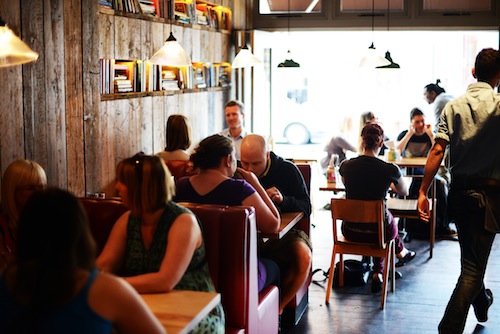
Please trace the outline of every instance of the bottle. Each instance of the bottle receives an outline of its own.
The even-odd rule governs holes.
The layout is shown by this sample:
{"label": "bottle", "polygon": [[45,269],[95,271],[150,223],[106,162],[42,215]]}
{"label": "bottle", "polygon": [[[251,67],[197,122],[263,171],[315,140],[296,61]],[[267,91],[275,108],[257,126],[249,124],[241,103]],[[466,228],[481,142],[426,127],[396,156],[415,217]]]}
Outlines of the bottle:
{"label": "bottle", "polygon": [[329,165],[326,172],[327,178],[327,182],[330,183],[336,183],[338,171],[338,162],[339,158],[337,154],[332,154]]}
{"label": "bottle", "polygon": [[393,148],[391,148],[388,153],[388,156],[387,161],[392,161],[390,162],[396,161],[397,155],[396,150]]}

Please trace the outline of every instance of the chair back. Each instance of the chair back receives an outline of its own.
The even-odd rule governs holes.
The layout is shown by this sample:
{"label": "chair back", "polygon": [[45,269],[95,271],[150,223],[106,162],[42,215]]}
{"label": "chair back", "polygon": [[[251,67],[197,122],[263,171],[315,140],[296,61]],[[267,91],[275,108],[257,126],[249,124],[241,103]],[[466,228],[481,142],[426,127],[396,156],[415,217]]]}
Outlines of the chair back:
{"label": "chair back", "polygon": [[190,161],[182,160],[164,160],[170,172],[174,178],[174,180],[177,180],[182,177],[194,175],[195,173],[191,164]]}
{"label": "chair back", "polygon": [[359,200],[340,198],[335,198],[331,200],[331,209],[333,225],[334,242],[346,242],[339,228],[338,221],[357,223],[377,224],[378,242],[378,246],[383,249],[386,247],[385,236],[385,210],[383,200]]}

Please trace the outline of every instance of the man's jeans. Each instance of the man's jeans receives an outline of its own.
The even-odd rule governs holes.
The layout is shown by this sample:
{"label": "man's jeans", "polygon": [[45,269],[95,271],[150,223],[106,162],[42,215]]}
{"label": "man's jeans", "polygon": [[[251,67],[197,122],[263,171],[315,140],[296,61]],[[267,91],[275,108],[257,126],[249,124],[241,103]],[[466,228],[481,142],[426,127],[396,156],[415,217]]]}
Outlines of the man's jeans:
{"label": "man's jeans", "polygon": [[480,207],[477,197],[477,193],[472,190],[467,190],[453,191],[452,185],[449,198],[449,211],[456,224],[458,231],[458,237],[461,250],[461,273],[455,288],[445,311],[444,317],[439,325],[439,333],[462,333],[464,329],[466,320],[471,304],[478,305],[484,303],[486,298],[483,280],[490,252],[495,234],[485,230],[484,225],[484,209]]}

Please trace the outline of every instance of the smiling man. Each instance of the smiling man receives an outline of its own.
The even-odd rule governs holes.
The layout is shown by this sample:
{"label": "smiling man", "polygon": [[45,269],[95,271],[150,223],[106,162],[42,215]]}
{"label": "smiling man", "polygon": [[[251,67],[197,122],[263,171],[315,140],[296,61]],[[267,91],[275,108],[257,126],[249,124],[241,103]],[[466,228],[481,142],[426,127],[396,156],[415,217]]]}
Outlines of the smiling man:
{"label": "smiling man", "polygon": [[236,100],[232,100],[227,102],[225,106],[225,117],[228,128],[226,128],[220,132],[221,135],[226,136],[232,139],[235,147],[236,159],[239,160],[240,158],[240,150],[242,139],[247,135],[247,131],[245,129],[243,125],[244,117],[244,104],[241,102]]}

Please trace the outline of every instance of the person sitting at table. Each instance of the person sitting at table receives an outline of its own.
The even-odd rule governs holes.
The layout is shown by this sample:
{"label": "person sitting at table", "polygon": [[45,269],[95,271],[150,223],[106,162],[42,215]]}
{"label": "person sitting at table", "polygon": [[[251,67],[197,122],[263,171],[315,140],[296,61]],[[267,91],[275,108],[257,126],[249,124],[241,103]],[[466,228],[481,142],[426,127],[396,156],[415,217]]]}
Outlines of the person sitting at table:
{"label": "person sitting at table", "polygon": [[[195,168],[199,170],[199,174],[179,179],[176,185],[176,194],[175,201],[180,202],[191,202],[205,204],[214,204],[234,206],[240,205],[247,206],[253,206],[255,209],[257,226],[260,231],[267,233],[273,233],[278,230],[280,223],[280,217],[278,211],[254,174],[236,167],[235,149],[232,140],[225,136],[216,134],[203,139],[195,149],[190,158]],[[278,285],[279,279],[279,270],[276,264],[267,259],[260,257],[258,262],[259,266],[258,287],[259,291],[272,284]],[[236,172],[242,179],[233,178]]]}
{"label": "person sitting at table", "polygon": [[[291,212],[302,211],[307,218],[311,213],[311,201],[303,178],[301,173],[295,164],[278,156],[273,152],[268,150],[268,146],[264,137],[256,134],[249,134],[242,140],[241,151],[241,166],[246,170],[256,175],[269,196],[281,212]],[[281,281],[280,314],[309,276],[312,254],[312,244],[305,232],[297,229],[293,229],[280,239],[269,240],[260,247],[261,255],[269,258],[279,264],[282,277]]]}
{"label": "person sitting at table", "polygon": [[[430,124],[426,124],[423,112],[417,108],[413,108],[410,113],[410,117],[411,123],[409,129],[401,132],[397,138],[397,149],[399,149],[403,157],[427,157],[429,151],[434,143],[434,133]],[[436,177],[436,235],[440,237],[455,237],[458,233],[449,226],[449,221],[447,215],[447,183],[442,177]],[[413,198],[417,198],[419,189],[421,184],[421,178],[413,178],[409,190],[409,195]],[[423,224],[417,220],[413,220],[408,219],[406,228],[410,234],[414,231],[418,231]],[[412,168],[407,170],[407,175],[423,175],[424,168]],[[425,232],[429,229],[424,228]]]}
{"label": "person sitting at table", "polygon": [[96,246],[91,234],[86,214],[77,198],[68,192],[60,189],[53,188],[33,195],[26,204],[20,217],[18,229],[18,255],[16,261],[0,277],[0,321],[1,333],[165,333],[165,329],[133,288],[122,279],[99,271],[95,264]]}
{"label": "person sitting at table", "polygon": [[[116,273],[122,269],[126,280],[140,293],[163,293],[176,289],[214,292],[215,290],[208,268],[201,228],[194,214],[171,200],[175,190],[171,175],[162,159],[156,156],[145,155],[141,152],[120,162],[117,167],[117,177],[116,188],[123,202],[130,210],[121,216],[114,225],[107,242],[97,261],[98,267],[107,272]],[[220,303],[214,310],[197,325],[194,332],[206,332],[223,333],[225,326],[224,312]]]}
{"label": "person sitting at table", "polygon": [[166,140],[166,146],[164,150],[156,155],[164,160],[175,179],[188,175],[195,174],[192,165],[189,161],[189,154],[187,150],[191,145],[191,127],[188,118],[179,114],[174,114],[169,116],[167,121],[165,134]]}
{"label": "person sitting at table", "polygon": [[166,140],[166,146],[164,150],[156,155],[165,160],[181,160],[188,161],[190,156],[187,150],[191,145],[191,129],[188,118],[179,114],[173,114],[168,117],[165,134]]}
{"label": "person sitting at table", "polygon": [[[360,133],[364,126],[368,123],[375,123],[381,125],[379,126],[383,126],[373,112],[369,111],[362,113],[360,119],[360,125],[358,134],[359,133]],[[359,136],[358,149],[361,155],[363,150],[362,145],[362,140],[361,136]],[[384,144],[381,149],[379,153],[379,156],[383,156],[385,152],[385,150],[389,148]],[[384,141],[384,142],[389,140],[389,139],[385,134]]]}
{"label": "person sitting at table", "polygon": [[[408,194],[408,187],[398,166],[392,163],[388,163],[377,157],[384,141],[384,132],[380,125],[373,123],[367,123],[361,131],[363,152],[361,156],[344,161],[341,165],[339,171],[346,190],[346,198],[361,200],[385,200],[389,188],[394,192],[404,196]],[[406,248],[399,236],[397,224],[390,212],[386,209],[386,227],[385,236],[387,240],[395,239],[395,245],[396,255],[399,261],[395,266],[401,266],[414,259],[416,253]],[[352,222],[346,222],[341,226],[345,238],[352,241],[369,242],[376,242],[377,238],[375,223],[372,229],[367,229],[366,224],[359,225]],[[371,289],[373,293],[381,291],[383,279],[383,258],[373,258],[373,273]]]}
{"label": "person sitting at table", "polygon": [[26,202],[34,193],[43,189],[47,183],[47,178],[44,169],[37,163],[33,161],[20,159],[13,162],[7,167],[3,175],[1,185],[2,212],[0,215],[0,273],[14,258],[16,253],[17,243],[17,232],[20,213]]}

